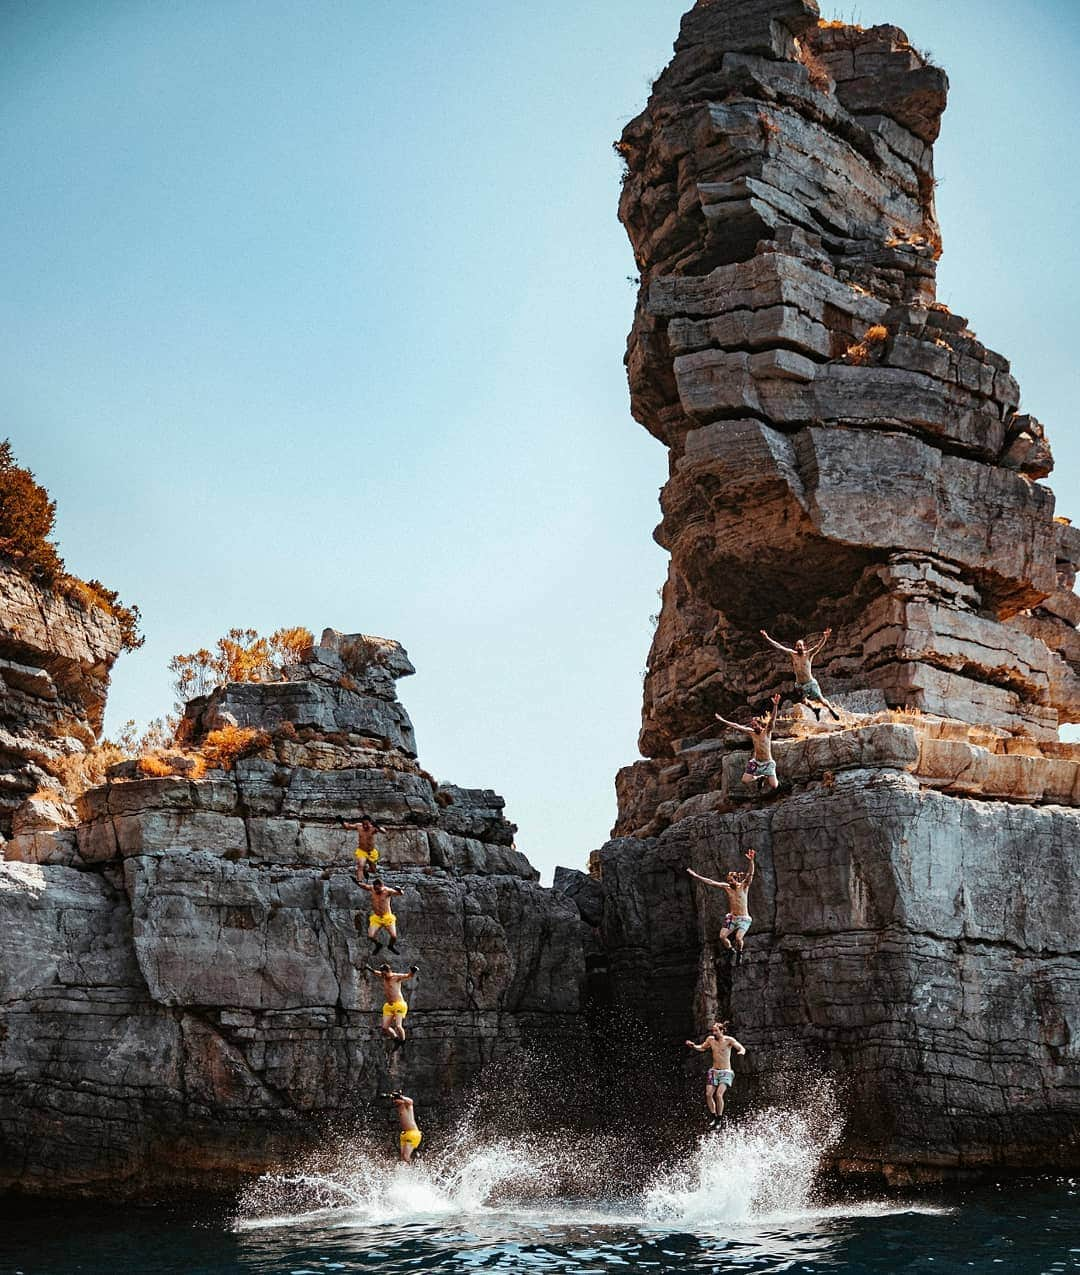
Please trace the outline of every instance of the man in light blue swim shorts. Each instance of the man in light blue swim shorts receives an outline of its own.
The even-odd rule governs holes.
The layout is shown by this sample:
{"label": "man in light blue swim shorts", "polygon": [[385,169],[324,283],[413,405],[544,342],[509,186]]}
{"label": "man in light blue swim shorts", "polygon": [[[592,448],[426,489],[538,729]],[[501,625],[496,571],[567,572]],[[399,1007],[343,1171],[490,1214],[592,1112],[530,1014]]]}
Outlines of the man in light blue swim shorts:
{"label": "man in light blue swim shorts", "polygon": [[719,713],[714,715],[722,724],[750,737],[752,753],[745,766],[742,783],[748,785],[757,784],[759,793],[768,790],[775,791],[779,785],[775,761],[772,756],[771,742],[779,711],[780,697],[778,693],[772,696],[772,712],[767,718],[754,716],[749,727],[722,717]]}
{"label": "man in light blue swim shorts", "polygon": [[746,1050],[734,1037],[726,1034],[727,1023],[714,1022],[707,1037],[699,1046],[688,1039],[685,1044],[699,1053],[709,1051],[713,1065],[708,1069],[705,1093],[706,1102],[710,1115],[710,1128],[718,1128],[724,1109],[724,1095],[734,1080],[734,1072],[731,1066],[731,1054],[733,1049],[738,1056],[745,1056]]}
{"label": "man in light blue swim shorts", "polygon": [[820,685],[812,672],[812,660],[822,649],[831,635],[832,629],[828,628],[818,643],[809,649],[804,639],[799,639],[793,648],[789,648],[771,638],[764,629],[760,631],[765,640],[776,649],[788,654],[791,658],[796,684],[796,689],[801,693],[803,701],[813,712],[816,719],[820,720],[820,712],[816,705],[820,704],[828,710],[836,721],[840,721],[840,715],[822,693]]}
{"label": "man in light blue swim shorts", "polygon": [[743,950],[744,938],[752,923],[748,908],[748,892],[754,878],[756,862],[756,852],[752,848],[744,853],[750,868],[745,871],[730,871],[725,881],[719,881],[708,878],[690,868],[686,869],[687,873],[705,885],[724,890],[727,896],[729,907],[723,926],[718,936],[721,943],[732,953],[736,964],[740,963]]}

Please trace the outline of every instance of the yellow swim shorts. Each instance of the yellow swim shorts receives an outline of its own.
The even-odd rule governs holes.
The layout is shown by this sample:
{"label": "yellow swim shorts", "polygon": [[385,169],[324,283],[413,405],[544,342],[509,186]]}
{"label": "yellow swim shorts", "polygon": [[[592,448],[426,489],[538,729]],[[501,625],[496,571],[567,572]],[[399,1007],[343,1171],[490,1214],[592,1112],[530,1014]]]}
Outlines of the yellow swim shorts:
{"label": "yellow swim shorts", "polygon": [[382,1013],[384,1017],[390,1017],[399,1015],[403,1018],[406,1016],[408,1008],[404,1001],[400,999],[392,1003],[388,1002],[384,1003]]}
{"label": "yellow swim shorts", "polygon": [[384,928],[390,928],[396,924],[396,916],[391,913],[381,914],[370,913],[369,918],[369,927],[373,926]]}
{"label": "yellow swim shorts", "polygon": [[407,1129],[401,1131],[399,1139],[400,1147],[409,1146],[415,1150],[420,1144],[422,1140],[422,1133],[417,1129]]}
{"label": "yellow swim shorts", "polygon": [[374,865],[378,863],[379,859],[379,852],[376,848],[368,851],[358,848],[355,852],[355,857],[357,860],[366,861]]}

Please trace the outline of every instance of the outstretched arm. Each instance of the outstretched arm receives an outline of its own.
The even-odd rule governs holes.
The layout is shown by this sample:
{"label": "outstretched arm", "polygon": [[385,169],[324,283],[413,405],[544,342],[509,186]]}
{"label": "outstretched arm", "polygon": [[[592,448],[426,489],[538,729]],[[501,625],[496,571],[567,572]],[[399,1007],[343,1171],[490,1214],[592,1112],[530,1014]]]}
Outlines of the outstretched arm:
{"label": "outstretched arm", "polygon": [[389,895],[394,896],[403,896],[405,892],[402,888],[394,887],[385,887]]}
{"label": "outstretched arm", "polygon": [[771,646],[778,650],[791,655],[795,653],[792,648],[789,648],[771,638],[763,628],[760,633]]}
{"label": "outstretched arm", "polygon": [[775,726],[778,716],[781,696],[777,693],[772,696],[773,707],[768,726],[768,733],[771,733]]}
{"label": "outstretched arm", "polygon": [[739,1056],[743,1056],[747,1053],[745,1047],[733,1037],[728,1036],[728,1039],[731,1046]]}
{"label": "outstretched arm", "polygon": [[754,734],[753,730],[738,723],[730,721],[718,714],[714,713],[714,717],[719,721],[727,726],[750,736]]}
{"label": "outstretched arm", "polygon": [[358,880],[356,884],[362,889],[371,894],[374,892],[374,888],[370,885],[363,881]]}
{"label": "outstretched arm", "polygon": [[704,1052],[708,1045],[707,1041],[699,1045],[689,1040],[685,1041],[686,1046],[698,1052]]}
{"label": "outstretched arm", "polygon": [[749,861],[750,864],[745,884],[748,889],[754,878],[756,860],[756,852],[752,849],[747,851],[745,856]]}
{"label": "outstretched arm", "polygon": [[693,869],[687,868],[687,873],[699,881],[707,885],[725,890],[730,893],[730,887],[727,883],[710,879],[694,871]]}
{"label": "outstretched arm", "polygon": [[811,656],[815,655],[824,647],[831,636],[832,632],[831,628],[827,628],[824,633],[821,639],[815,646],[810,649]]}
{"label": "outstretched arm", "polygon": [[419,971],[419,966],[415,965],[410,967],[409,972],[401,976],[401,981],[408,981],[415,978]]}

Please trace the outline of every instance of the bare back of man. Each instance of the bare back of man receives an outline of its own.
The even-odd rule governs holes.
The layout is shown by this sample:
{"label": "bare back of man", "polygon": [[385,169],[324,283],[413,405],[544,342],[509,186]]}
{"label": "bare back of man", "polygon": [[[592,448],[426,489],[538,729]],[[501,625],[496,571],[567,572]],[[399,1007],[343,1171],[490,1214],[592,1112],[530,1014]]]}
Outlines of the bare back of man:
{"label": "bare back of man", "polygon": [[745,1055],[745,1048],[732,1036],[726,1034],[727,1023],[714,1022],[706,1039],[699,1045],[687,1039],[686,1046],[698,1052],[708,1052],[712,1062],[706,1077],[705,1097],[713,1127],[717,1126],[724,1110],[724,1095],[734,1081],[734,1072],[731,1066],[731,1054],[733,1049],[739,1056]]}
{"label": "bare back of man", "polygon": [[416,1122],[413,1100],[399,1092],[395,1092],[386,1095],[394,1104],[399,1124],[399,1158],[404,1163],[409,1163],[421,1142],[422,1134]]}

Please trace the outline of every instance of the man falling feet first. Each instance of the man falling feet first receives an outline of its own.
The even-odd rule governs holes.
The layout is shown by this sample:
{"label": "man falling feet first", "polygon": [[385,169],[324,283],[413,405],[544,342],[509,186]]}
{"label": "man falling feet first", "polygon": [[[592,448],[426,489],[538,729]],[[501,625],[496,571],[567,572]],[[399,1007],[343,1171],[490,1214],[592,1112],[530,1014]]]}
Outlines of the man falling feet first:
{"label": "man falling feet first", "polygon": [[731,1053],[733,1049],[740,1056],[744,1056],[747,1050],[733,1037],[726,1034],[726,1022],[713,1022],[708,1037],[699,1045],[687,1039],[686,1045],[697,1052],[710,1052],[712,1065],[708,1068],[705,1094],[706,1102],[710,1115],[711,1128],[718,1128],[724,1109],[724,1095],[734,1081],[734,1072],[731,1066]]}
{"label": "man falling feet first", "polygon": [[422,1134],[416,1123],[413,1100],[398,1091],[383,1095],[394,1103],[400,1127],[399,1142],[399,1156],[402,1163],[409,1163],[422,1140]]}
{"label": "man falling feet first", "polygon": [[[737,965],[741,960],[745,936],[752,924],[752,919],[748,910],[748,892],[754,876],[756,858],[754,849],[749,849],[745,855],[750,865],[748,871],[728,871],[725,881],[716,881],[705,877],[687,867],[688,874],[705,885],[724,890],[727,896],[729,909],[718,937],[724,946],[732,952]],[[730,941],[733,934],[734,944]]]}
{"label": "man falling feet first", "polygon": [[359,822],[344,823],[344,828],[357,831],[357,847],[355,853],[357,882],[362,883],[369,874],[377,871],[380,856],[375,844],[375,833],[385,834],[385,829],[372,821],[368,816],[364,815]]}
{"label": "man falling feet first", "polygon": [[390,907],[390,898],[405,894],[402,889],[385,885],[381,878],[375,877],[370,885],[363,880],[357,883],[360,888],[368,892],[372,898],[372,908],[369,918],[368,938],[372,945],[373,952],[377,953],[381,949],[378,936],[381,929],[385,929],[389,936],[387,946],[391,952],[398,953],[397,942],[396,918]]}
{"label": "man falling feet first", "polygon": [[419,971],[419,966],[413,965],[407,973],[395,973],[385,960],[378,968],[367,967],[369,973],[381,979],[385,998],[382,1010],[381,1031],[394,1042],[392,1049],[400,1048],[405,1042],[404,1020],[408,1011],[408,1006],[402,996],[401,985],[406,981],[414,979]]}

